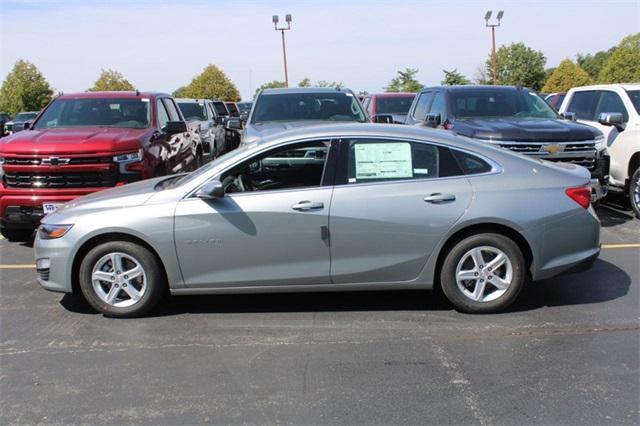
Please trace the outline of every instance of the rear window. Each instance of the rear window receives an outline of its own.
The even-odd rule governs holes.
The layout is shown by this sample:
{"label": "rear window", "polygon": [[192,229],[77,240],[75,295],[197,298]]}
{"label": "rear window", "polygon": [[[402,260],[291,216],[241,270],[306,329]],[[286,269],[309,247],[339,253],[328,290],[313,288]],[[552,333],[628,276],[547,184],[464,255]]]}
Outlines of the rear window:
{"label": "rear window", "polygon": [[280,121],[304,121],[308,120],[365,122],[365,115],[357,98],[350,93],[337,91],[335,92],[263,94],[259,96],[254,106],[252,123],[256,123]]}
{"label": "rear window", "polygon": [[20,113],[15,116],[14,121],[25,121],[30,120],[36,117],[37,113]]}
{"label": "rear window", "polygon": [[125,99],[95,99],[91,98],[69,99],[62,99],[58,98],[47,108],[35,124],[34,128],[80,127],[84,126],[95,127],[136,128],[147,128],[150,122],[149,111],[149,100],[133,98]]}
{"label": "rear window", "polygon": [[178,105],[182,113],[186,120],[199,120],[203,121],[207,119],[204,105],[192,102],[178,102]]}
{"label": "rear window", "polygon": [[406,97],[378,97],[376,104],[376,110],[377,114],[407,114],[415,96],[408,96]]}

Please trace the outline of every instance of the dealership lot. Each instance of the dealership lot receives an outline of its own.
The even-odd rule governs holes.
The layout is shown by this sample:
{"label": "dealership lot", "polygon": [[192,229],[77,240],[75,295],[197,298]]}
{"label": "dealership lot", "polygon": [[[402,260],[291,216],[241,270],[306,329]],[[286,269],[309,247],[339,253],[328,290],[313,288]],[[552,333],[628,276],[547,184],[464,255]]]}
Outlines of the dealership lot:
{"label": "dealership lot", "polygon": [[31,247],[0,241],[0,360],[1,424],[12,423],[287,423],[291,424],[348,423],[540,423],[638,423],[640,236],[639,222],[626,211],[612,205],[599,209],[603,227],[601,256],[590,271],[530,285],[507,314],[480,316],[457,314],[442,297],[425,292],[293,294],[175,297],[144,319],[114,320],[93,313],[80,298],[45,292],[36,284]]}

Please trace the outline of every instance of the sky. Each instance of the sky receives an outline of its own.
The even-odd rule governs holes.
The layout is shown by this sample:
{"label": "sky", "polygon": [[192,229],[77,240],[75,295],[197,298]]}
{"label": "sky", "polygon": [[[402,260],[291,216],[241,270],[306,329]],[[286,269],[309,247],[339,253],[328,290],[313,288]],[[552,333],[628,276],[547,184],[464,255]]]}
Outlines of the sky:
{"label": "sky", "polygon": [[290,86],[303,79],[337,81],[356,91],[381,92],[399,70],[408,67],[419,69],[418,80],[424,84],[439,84],[443,77],[443,69],[456,69],[470,79],[491,52],[491,34],[484,21],[485,11],[505,10],[504,17],[496,33],[498,46],[520,41],[546,55],[547,67],[556,66],[563,58],[575,59],[576,53],[593,53],[613,47],[626,35],[640,31],[640,0],[475,1],[397,0],[252,1],[244,0],[125,1],[77,0],[0,0],[0,79],[4,79],[17,59],[26,59],[38,67],[57,92],[83,91],[92,86],[102,69],[116,69],[141,90],[170,92],[188,83],[209,64],[216,64],[236,83],[244,99],[250,98],[257,87],[264,82],[284,79],[280,33],[274,31],[271,15],[293,14],[292,30],[286,32]]}

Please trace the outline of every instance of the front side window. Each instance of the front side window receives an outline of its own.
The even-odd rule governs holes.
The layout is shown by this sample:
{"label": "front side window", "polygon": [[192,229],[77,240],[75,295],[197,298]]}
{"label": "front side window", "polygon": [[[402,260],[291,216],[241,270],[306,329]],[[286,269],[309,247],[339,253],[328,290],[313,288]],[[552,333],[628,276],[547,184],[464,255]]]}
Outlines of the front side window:
{"label": "front side window", "polygon": [[578,91],[573,94],[568,106],[567,111],[575,114],[577,119],[588,120],[595,120],[595,112],[599,96],[599,92],[595,91]]}
{"label": "front side window", "polygon": [[439,92],[436,94],[430,109],[430,114],[440,114],[441,120],[444,120],[446,113],[446,106],[444,94],[441,92]]}
{"label": "front side window", "polygon": [[628,90],[627,93],[637,112],[640,114],[640,90]]}
{"label": "front side window", "polygon": [[226,193],[238,193],[264,191],[298,189],[321,186],[330,144],[329,142],[312,142],[292,145],[267,152],[251,159],[223,174],[221,179]]}
{"label": "front side window", "polygon": [[180,116],[178,112],[177,108],[175,104],[171,99],[167,98],[163,98],[162,100],[167,110],[170,120],[171,121],[180,121]]}
{"label": "front side window", "polygon": [[102,127],[125,128],[147,128],[150,122],[149,109],[149,100],[132,98],[127,99],[105,98],[88,98],[60,99],[55,100],[44,112],[34,125],[35,129],[70,127]]}
{"label": "front side window", "polygon": [[417,104],[415,110],[413,114],[413,118],[420,121],[425,121],[428,110],[433,96],[433,92],[424,92],[419,95]]}
{"label": "front side window", "polygon": [[182,113],[186,120],[190,120],[207,121],[207,115],[205,109],[205,105],[194,102],[178,102],[178,105]]}
{"label": "front side window", "polygon": [[347,184],[374,182],[445,177],[462,175],[463,172],[448,148],[426,143],[390,140],[369,140],[364,139],[349,141],[349,146],[347,180]]}
{"label": "front side window", "polygon": [[325,121],[342,121],[365,122],[365,115],[359,102],[353,94],[347,92],[335,91],[336,92],[260,94],[254,106],[252,123],[257,124],[269,122],[320,120]]}
{"label": "front side window", "polygon": [[220,102],[214,102],[214,106],[216,111],[217,111],[218,115],[225,116],[229,115],[229,113],[224,103]]}
{"label": "front side window", "polygon": [[157,110],[157,114],[158,128],[163,129],[166,125],[169,120],[169,117],[167,112],[161,99],[158,99],[156,102]]}
{"label": "front side window", "polygon": [[621,113],[623,116],[623,122],[627,122],[629,117],[626,109],[621,98],[617,93],[610,91],[603,91],[598,107],[596,111],[596,117],[598,117],[600,113]]}

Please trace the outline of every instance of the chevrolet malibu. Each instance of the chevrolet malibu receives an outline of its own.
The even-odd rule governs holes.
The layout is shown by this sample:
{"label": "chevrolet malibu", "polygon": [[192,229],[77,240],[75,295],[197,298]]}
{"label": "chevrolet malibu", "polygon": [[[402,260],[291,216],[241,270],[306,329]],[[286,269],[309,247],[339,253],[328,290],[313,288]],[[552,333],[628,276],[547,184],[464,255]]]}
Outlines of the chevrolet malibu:
{"label": "chevrolet malibu", "polygon": [[96,193],[70,202],[44,218],[35,238],[35,255],[39,283],[48,291],[81,292],[92,307],[110,317],[140,316],[152,309],[166,292],[176,295],[277,292],[430,289],[438,285],[457,309],[471,314],[502,311],[515,300],[526,283],[589,267],[599,254],[599,222],[590,203],[589,172],[580,166],[533,159],[455,135],[429,129],[392,125],[346,124],[319,126],[288,131],[238,149],[189,174],[156,178]]}

